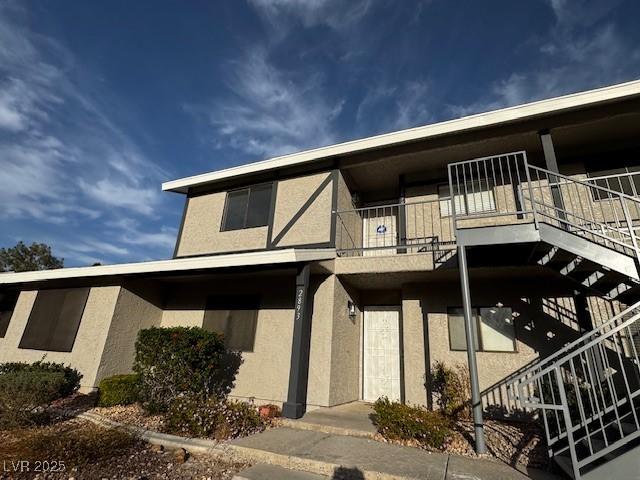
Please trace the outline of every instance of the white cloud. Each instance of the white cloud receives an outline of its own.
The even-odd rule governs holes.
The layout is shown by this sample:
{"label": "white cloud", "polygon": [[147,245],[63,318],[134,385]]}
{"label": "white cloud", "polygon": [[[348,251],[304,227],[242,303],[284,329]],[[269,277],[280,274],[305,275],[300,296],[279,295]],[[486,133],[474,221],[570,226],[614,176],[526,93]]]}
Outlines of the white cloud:
{"label": "white cloud", "polygon": [[269,24],[281,30],[286,27],[287,23],[294,19],[300,22],[306,27],[311,27],[319,25],[325,25],[336,30],[341,30],[362,19],[369,10],[373,0],[351,0],[347,2],[342,2],[338,0],[248,0]]}
{"label": "white cloud", "polygon": [[334,143],[336,139],[331,122],[340,114],[343,103],[324,94],[321,78],[317,75],[288,72],[279,69],[270,63],[265,50],[255,49],[241,59],[231,64],[228,85],[233,95],[215,103],[208,113],[208,119],[215,130],[218,138],[238,150],[255,155],[279,155],[306,148]]}
{"label": "white cloud", "polygon": [[387,81],[373,88],[369,89],[357,108],[356,117],[357,124],[364,128],[363,134],[370,132],[378,132],[399,130],[425,124],[433,119],[430,109],[429,88],[428,83],[423,80],[412,80],[399,83]]}
{"label": "white cloud", "polygon": [[[160,202],[159,182],[167,175],[143,155],[137,146],[109,117],[93,99],[84,95],[84,85],[75,81],[73,56],[54,40],[34,33],[26,27],[25,12],[18,4],[5,3],[0,6],[0,80],[0,115],[0,201],[3,207],[0,211],[0,217],[31,217],[53,223],[72,221],[78,215],[94,219],[105,212],[104,207],[116,207],[126,212],[149,215]],[[90,77],[83,72],[82,78]]]}
{"label": "white cloud", "polygon": [[606,21],[606,14],[612,9],[612,4],[598,8],[579,0],[552,0],[550,3],[556,16],[556,23],[550,30],[546,40],[538,47],[541,54],[540,65],[532,65],[531,69],[512,72],[505,78],[494,83],[488,95],[471,104],[465,105],[449,105],[449,113],[456,117],[500,108],[616,83],[634,79],[640,74],[640,47],[627,41],[618,31],[614,24]]}

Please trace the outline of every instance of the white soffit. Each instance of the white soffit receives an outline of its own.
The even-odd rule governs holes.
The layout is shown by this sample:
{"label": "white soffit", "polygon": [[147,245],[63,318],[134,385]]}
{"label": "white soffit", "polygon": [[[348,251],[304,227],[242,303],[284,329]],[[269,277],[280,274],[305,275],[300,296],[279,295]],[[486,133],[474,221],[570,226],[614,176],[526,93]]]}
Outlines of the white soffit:
{"label": "white soffit", "polygon": [[284,249],[277,250],[243,253],[208,256],[123,264],[72,268],[66,268],[51,270],[10,273],[0,273],[0,285],[17,284],[39,281],[110,276],[129,275],[148,273],[159,273],[247,266],[255,266],[279,264],[314,261],[335,258],[335,249]]}
{"label": "white soffit", "polygon": [[250,174],[298,165],[338,155],[342,155],[454,133],[522,120],[547,114],[584,107],[610,101],[618,100],[640,94],[640,80],[629,82],[506,108],[447,121],[328,146],[221,170],[170,181],[162,184],[162,190],[182,193],[186,193],[188,188]]}

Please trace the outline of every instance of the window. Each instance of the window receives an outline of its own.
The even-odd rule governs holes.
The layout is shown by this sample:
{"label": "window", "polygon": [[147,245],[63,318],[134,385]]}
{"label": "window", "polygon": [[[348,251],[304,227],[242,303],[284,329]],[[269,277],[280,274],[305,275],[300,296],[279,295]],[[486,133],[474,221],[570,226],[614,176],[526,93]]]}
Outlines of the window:
{"label": "window", "polygon": [[268,225],[268,220],[271,201],[272,188],[272,184],[263,184],[228,192],[227,196],[222,230],[226,231],[263,226]]}
{"label": "window", "polygon": [[[516,352],[515,332],[512,309],[507,307],[484,307],[472,309],[474,327],[474,340],[477,346],[477,351],[506,352]],[[450,350],[466,350],[467,346],[464,324],[463,310],[459,308],[449,308],[448,313],[448,321]]]}
{"label": "window", "polygon": [[6,334],[9,324],[11,318],[16,304],[18,299],[19,293],[18,291],[7,291],[5,292],[0,292],[0,338],[3,338]]}
{"label": "window", "polygon": [[66,352],[71,352],[89,293],[90,288],[71,288],[67,289],[39,290],[18,348]]}
{"label": "window", "polygon": [[234,296],[213,296],[208,299],[203,324],[203,328],[209,331],[223,334],[226,347],[232,350],[248,352],[253,351],[256,332],[259,301],[256,297]]}
{"label": "window", "polygon": [[[455,196],[455,209],[456,215],[470,215],[488,212],[496,210],[495,198],[492,185],[477,181],[473,181],[461,186]],[[450,189],[448,184],[439,185],[438,191],[441,217],[447,217],[453,215],[452,206],[452,202]]]}

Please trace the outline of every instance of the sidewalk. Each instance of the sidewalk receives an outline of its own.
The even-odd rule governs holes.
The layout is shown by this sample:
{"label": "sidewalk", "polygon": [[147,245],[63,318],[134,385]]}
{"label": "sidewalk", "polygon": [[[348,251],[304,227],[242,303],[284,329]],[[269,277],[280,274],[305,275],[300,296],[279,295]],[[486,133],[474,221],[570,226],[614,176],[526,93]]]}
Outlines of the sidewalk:
{"label": "sidewalk", "polygon": [[548,480],[558,478],[545,472],[530,470],[526,475],[504,464],[489,460],[475,459],[439,453],[430,453],[415,448],[377,442],[366,438],[338,435],[310,430],[299,430],[286,428],[268,430],[253,436],[232,441],[228,446],[236,453],[253,462],[275,465],[292,470],[308,472],[334,479],[421,480],[444,480],[448,479],[465,480],[523,480],[529,478]]}

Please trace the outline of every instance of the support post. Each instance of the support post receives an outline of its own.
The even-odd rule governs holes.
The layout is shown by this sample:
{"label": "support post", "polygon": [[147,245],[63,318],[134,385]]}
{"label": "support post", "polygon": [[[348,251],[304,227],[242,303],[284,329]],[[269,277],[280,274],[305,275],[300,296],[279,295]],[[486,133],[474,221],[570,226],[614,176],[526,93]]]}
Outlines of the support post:
{"label": "support post", "polygon": [[[400,189],[397,223],[398,241],[399,246],[407,246],[407,236],[406,229],[407,225],[406,220],[406,208],[405,203],[406,199],[405,186],[405,182],[404,175],[400,175],[399,179]],[[407,253],[407,248],[400,248],[396,251],[401,254]]]}
{"label": "support post", "polygon": [[[539,132],[539,136],[543,150],[546,168],[549,172],[559,173],[559,170],[552,137],[549,130],[543,130]],[[550,175],[549,181],[553,203],[557,213],[558,217],[561,221],[561,228],[567,228],[565,211],[562,193],[558,184],[558,178],[553,179]]]}
{"label": "support post", "polygon": [[473,320],[470,292],[468,271],[465,246],[461,245],[458,248],[458,258],[461,282],[462,298],[464,318],[469,370],[471,387],[472,408],[475,436],[475,449],[478,454],[486,453],[486,447],[484,435],[482,404],[480,393],[477,367],[474,329],[477,328]]}
{"label": "support post", "polygon": [[287,400],[283,405],[282,413],[283,417],[293,419],[301,418],[304,414],[306,409],[306,402],[311,329],[311,311],[308,297],[309,291],[310,265],[306,264],[300,268],[296,278],[296,286],[294,306],[294,326]]}

